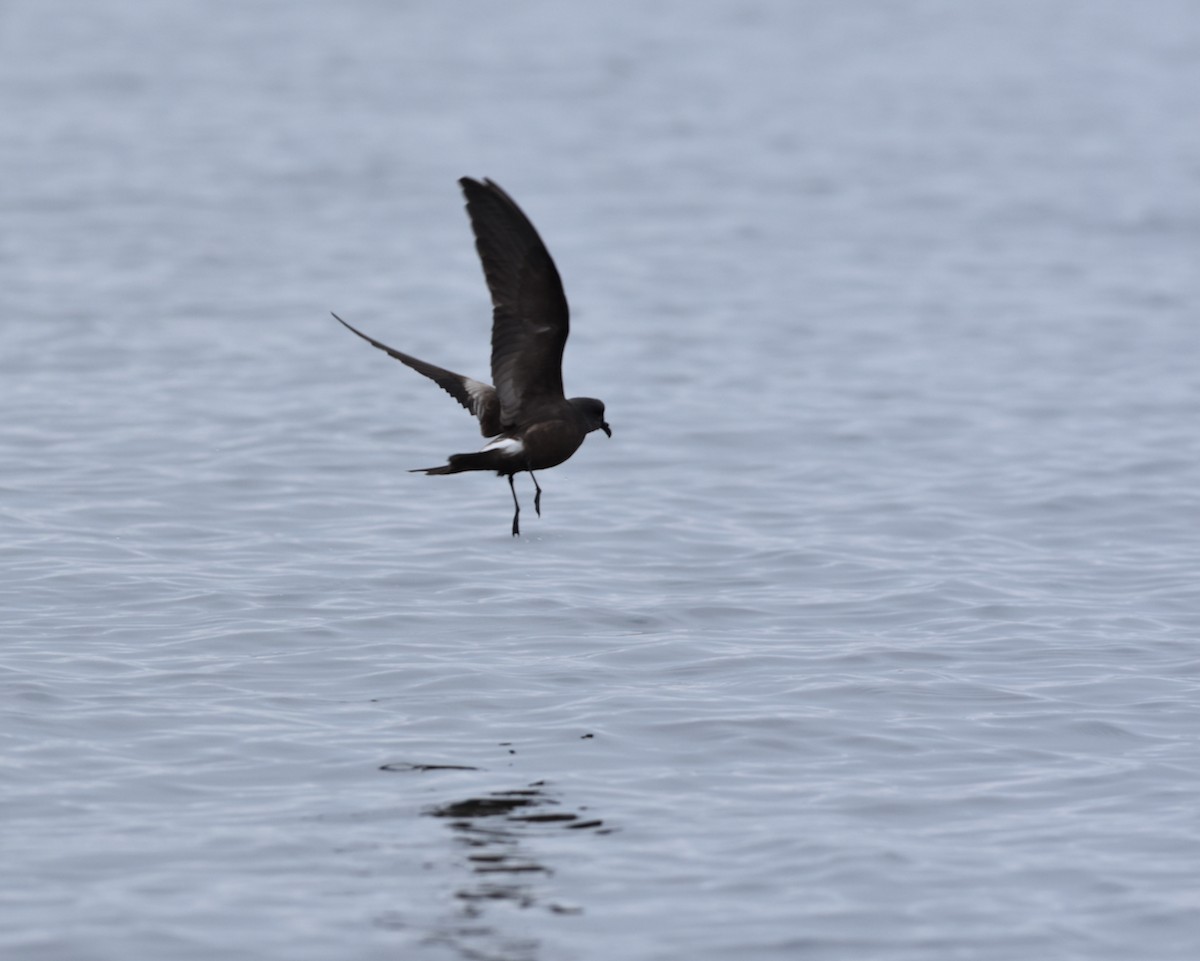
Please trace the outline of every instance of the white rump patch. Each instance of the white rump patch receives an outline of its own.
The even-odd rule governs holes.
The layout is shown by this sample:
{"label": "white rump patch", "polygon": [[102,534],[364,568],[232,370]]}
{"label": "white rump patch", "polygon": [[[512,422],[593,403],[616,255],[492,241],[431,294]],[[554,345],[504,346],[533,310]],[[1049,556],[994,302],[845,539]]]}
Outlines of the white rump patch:
{"label": "white rump patch", "polygon": [[501,436],[493,439],[481,449],[482,451],[499,450],[513,454],[522,452],[524,448],[523,442],[517,438]]}

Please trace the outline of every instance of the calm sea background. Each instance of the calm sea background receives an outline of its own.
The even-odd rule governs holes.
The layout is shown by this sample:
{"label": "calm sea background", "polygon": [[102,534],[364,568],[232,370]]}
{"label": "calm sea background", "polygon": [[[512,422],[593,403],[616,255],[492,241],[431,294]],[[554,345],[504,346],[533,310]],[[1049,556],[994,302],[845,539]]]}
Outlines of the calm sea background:
{"label": "calm sea background", "polygon": [[[19,961],[613,961],[1197,959],[1200,947],[1200,6],[1185,0],[1025,0],[518,2],[11,0],[0,5],[0,956]],[[604,398],[615,436],[593,435],[568,464],[542,474],[542,518],[522,477],[524,538],[509,537],[510,495],[498,477],[406,474],[481,443],[470,419],[433,385],[345,332],[330,309],[382,340],[451,369],[486,378],[491,310],[455,179],[493,177],[531,214],[560,266],[574,313],[565,369],[568,392]]]}

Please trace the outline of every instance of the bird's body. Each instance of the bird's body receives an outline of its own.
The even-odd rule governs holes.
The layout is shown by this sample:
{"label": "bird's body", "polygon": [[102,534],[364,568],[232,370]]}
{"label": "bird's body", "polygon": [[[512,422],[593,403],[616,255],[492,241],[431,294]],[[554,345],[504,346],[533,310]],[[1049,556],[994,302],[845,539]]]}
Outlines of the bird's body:
{"label": "bird's body", "polygon": [[415,471],[435,475],[490,469],[508,478],[515,505],[512,534],[519,534],[519,507],[512,478],[518,472],[529,471],[537,491],[534,504],[540,516],[541,490],[532,472],[559,465],[576,452],[589,432],[599,429],[612,436],[601,400],[564,397],[560,361],[569,331],[569,311],[557,269],[531,222],[495,183],[462,178],[461,183],[493,304],[492,353],[491,362],[493,386],[419,360],[371,338],[335,315],[339,322],[372,345],[436,382],[476,418],[488,442],[480,451],[451,455],[446,465]]}

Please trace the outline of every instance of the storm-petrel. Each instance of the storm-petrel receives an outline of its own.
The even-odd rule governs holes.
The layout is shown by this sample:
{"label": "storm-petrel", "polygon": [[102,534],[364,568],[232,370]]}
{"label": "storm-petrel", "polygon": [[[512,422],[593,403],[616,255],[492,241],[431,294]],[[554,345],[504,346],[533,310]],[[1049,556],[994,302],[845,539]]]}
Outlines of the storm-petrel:
{"label": "storm-petrel", "polygon": [[334,314],[335,319],[369,343],[434,381],[479,420],[482,435],[490,439],[480,451],[450,455],[447,465],[412,471],[438,475],[478,470],[495,470],[498,475],[507,476],[514,503],[513,536],[519,535],[520,506],[512,477],[527,470],[535,485],[535,509],[540,517],[541,490],[533,471],[551,468],[567,460],[581,445],[587,434],[598,429],[611,437],[603,402],[593,398],[565,398],[560,363],[569,331],[569,310],[557,268],[533,225],[516,204],[495,182],[463,177],[460,182],[493,304],[491,368],[494,387],[417,359],[369,337]]}

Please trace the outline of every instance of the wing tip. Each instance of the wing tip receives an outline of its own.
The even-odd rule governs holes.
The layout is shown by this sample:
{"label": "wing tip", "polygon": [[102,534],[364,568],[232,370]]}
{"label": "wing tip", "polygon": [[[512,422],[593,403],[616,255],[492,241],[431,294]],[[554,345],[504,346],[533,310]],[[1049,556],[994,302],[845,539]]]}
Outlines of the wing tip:
{"label": "wing tip", "polygon": [[499,199],[504,203],[519,210],[515,202],[497,182],[489,178],[476,179],[468,176],[458,178],[458,183],[469,203],[475,198],[489,196]]}
{"label": "wing tip", "polygon": [[370,337],[348,323],[334,312],[330,310],[331,316],[346,328],[364,340],[380,349],[387,350],[387,348],[379,344]]}

